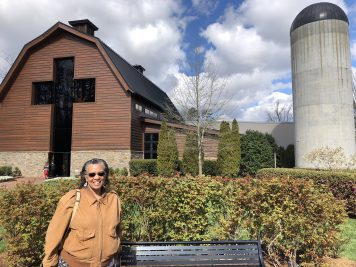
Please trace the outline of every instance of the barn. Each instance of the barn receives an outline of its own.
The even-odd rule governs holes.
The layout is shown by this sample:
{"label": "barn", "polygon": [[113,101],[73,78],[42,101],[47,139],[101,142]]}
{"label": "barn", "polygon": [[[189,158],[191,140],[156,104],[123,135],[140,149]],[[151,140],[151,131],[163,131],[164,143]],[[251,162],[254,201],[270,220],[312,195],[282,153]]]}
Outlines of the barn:
{"label": "barn", "polygon": [[[2,82],[0,88],[0,165],[18,166],[25,176],[39,176],[46,162],[50,163],[52,176],[68,176],[77,174],[86,160],[95,157],[103,158],[113,167],[127,167],[130,160],[134,158],[156,158],[160,125],[163,120],[168,121],[170,127],[176,130],[180,156],[183,151],[186,133],[193,128],[181,123],[179,113],[165,92],[144,76],[144,68],[139,65],[133,65],[129,63],[94,34],[98,29],[90,20],[82,20],[70,21],[68,25],[58,22],[41,35],[25,45]],[[205,155],[213,157],[216,153],[217,139],[212,137],[208,145],[210,151]]]}

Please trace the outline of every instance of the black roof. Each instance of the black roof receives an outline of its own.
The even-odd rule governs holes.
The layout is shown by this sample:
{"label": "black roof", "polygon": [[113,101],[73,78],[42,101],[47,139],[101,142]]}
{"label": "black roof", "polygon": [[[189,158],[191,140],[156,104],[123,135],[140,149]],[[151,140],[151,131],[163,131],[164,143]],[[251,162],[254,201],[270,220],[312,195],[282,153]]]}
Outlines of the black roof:
{"label": "black roof", "polygon": [[148,79],[138,70],[119,55],[107,45],[99,39],[103,47],[110,58],[129,86],[133,93],[149,101],[163,111],[167,111],[168,108],[171,112],[173,111],[176,115],[180,116],[179,113],[165,92]]}
{"label": "black roof", "polygon": [[303,9],[296,17],[293,22],[291,26],[290,33],[299,27],[309,23],[323,20],[332,19],[341,20],[349,23],[347,16],[343,10],[338,6],[334,4],[326,2],[319,2],[321,3],[316,3],[309,6]]}

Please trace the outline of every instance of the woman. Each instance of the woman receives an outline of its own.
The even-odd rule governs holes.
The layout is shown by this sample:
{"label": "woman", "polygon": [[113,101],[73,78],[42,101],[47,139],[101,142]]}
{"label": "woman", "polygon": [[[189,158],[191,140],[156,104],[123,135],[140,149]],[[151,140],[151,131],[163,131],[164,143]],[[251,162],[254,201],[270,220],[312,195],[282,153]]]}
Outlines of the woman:
{"label": "woman", "polygon": [[119,228],[121,208],[119,198],[115,192],[108,190],[109,180],[109,169],[107,164],[104,160],[95,158],[86,162],[82,169],[80,187],[80,198],[78,207],[73,214],[77,194],[76,190],[72,190],[63,196],[58,203],[57,208],[50,223],[46,234],[45,255],[43,262],[44,267],[54,266],[73,267],[94,267],[98,266],[107,267],[111,267],[115,266],[116,256],[118,249],[120,240],[119,235]]}

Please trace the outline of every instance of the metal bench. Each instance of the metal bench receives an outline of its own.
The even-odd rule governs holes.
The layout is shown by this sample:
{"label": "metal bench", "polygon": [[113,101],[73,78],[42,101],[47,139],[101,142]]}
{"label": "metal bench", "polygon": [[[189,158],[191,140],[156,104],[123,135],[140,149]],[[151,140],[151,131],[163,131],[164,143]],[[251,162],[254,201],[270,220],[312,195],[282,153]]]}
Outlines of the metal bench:
{"label": "metal bench", "polygon": [[217,241],[181,242],[123,242],[121,251],[119,254],[119,266],[158,266],[162,267],[183,266],[219,266],[223,267],[230,266],[265,266],[263,262],[260,242],[257,240],[242,241],[237,240],[233,241]]}

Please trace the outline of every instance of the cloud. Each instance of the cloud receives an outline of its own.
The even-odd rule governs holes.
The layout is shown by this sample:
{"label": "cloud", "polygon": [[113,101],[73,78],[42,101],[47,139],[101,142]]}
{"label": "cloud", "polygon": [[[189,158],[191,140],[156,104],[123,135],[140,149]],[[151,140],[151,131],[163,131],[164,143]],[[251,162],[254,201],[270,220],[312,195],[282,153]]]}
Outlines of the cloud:
{"label": "cloud", "polygon": [[[177,1],[171,0],[134,1],[128,0],[114,1],[78,0],[74,1],[70,0],[57,1],[45,0],[26,0],[20,1],[2,0],[0,6],[0,24],[2,29],[0,39],[0,51],[5,54],[4,57],[16,57],[23,45],[40,35],[58,21],[65,23],[70,20],[89,19],[100,29],[95,34],[132,64],[142,64],[146,70],[145,74],[156,83],[164,89],[163,84],[169,90],[177,83],[172,77],[179,69],[179,62],[184,60],[185,55],[181,47],[182,43],[182,36],[185,24],[181,22],[182,18],[182,8]],[[0,68],[6,68],[6,64],[0,61]]]}

